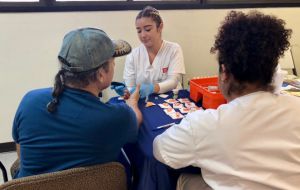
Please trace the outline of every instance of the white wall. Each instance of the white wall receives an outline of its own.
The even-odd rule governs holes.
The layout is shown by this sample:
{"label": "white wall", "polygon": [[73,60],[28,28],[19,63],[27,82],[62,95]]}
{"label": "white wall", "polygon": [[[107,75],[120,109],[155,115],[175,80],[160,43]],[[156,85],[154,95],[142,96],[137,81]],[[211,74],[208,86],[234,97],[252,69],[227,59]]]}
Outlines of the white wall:
{"label": "white wall", "polygon": [[[111,12],[80,12],[58,13],[5,13],[0,14],[0,24],[1,28],[0,37],[0,90],[1,94],[0,103],[0,143],[12,141],[11,134],[12,121],[18,105],[25,92],[32,89],[51,86],[53,81],[53,78],[58,68],[57,56],[64,34],[75,28],[84,27],[100,27],[109,34],[112,38],[116,39],[120,38],[125,39],[135,46],[139,44],[134,25],[135,17],[138,11],[113,11]],[[196,76],[205,76],[217,74],[217,64],[213,55],[210,55],[209,50],[212,45],[220,23],[229,10],[167,10],[160,12],[165,22],[163,34],[164,39],[177,42],[182,46],[185,60],[187,74],[185,78],[186,80]],[[294,33],[290,43],[295,47],[293,51],[298,70],[300,72],[300,26],[299,24],[300,8],[272,8],[260,10],[266,13],[271,13],[280,17],[286,21],[288,27],[293,29]],[[122,75],[124,58],[118,58],[116,66],[115,80],[122,81]],[[106,90],[105,95],[106,99],[113,93]]]}

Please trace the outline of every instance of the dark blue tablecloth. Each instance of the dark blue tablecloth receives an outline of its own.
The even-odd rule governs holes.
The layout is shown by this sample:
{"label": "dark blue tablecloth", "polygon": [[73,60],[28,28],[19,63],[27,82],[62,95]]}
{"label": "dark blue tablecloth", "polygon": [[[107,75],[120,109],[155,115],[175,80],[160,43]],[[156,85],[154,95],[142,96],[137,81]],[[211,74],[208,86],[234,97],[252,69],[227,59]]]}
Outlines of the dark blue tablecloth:
{"label": "dark blue tablecloth", "polygon": [[[174,190],[176,186],[177,179],[182,170],[175,170],[163,164],[156,160],[153,156],[153,148],[152,144],[155,137],[163,132],[167,128],[155,129],[159,126],[173,122],[178,123],[182,120],[180,119],[174,120],[163,111],[164,110],[157,105],[163,103],[169,98],[173,98],[172,92],[169,92],[167,98],[161,98],[157,95],[151,95],[148,100],[156,104],[155,106],[149,107],[145,107],[145,99],[141,99],[139,102],[139,107],[142,113],[143,117],[143,122],[139,130],[138,142],[133,144],[129,144],[124,147],[126,153],[131,161],[131,165],[133,169],[134,181],[133,185],[134,189],[143,190]],[[189,92],[185,90],[178,91],[178,98],[189,98]],[[111,103],[117,103],[121,101],[115,97],[110,100]],[[199,172],[199,169],[189,168],[190,172]]]}

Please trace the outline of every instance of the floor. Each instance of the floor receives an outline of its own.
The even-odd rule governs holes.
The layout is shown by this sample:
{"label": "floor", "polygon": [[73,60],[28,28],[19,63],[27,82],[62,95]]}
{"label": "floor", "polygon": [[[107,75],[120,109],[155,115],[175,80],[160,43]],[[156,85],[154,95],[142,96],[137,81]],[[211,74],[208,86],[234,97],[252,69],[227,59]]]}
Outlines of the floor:
{"label": "floor", "polygon": [[[10,152],[0,153],[0,161],[2,162],[6,169],[8,176],[9,181],[11,179],[10,172],[10,168],[13,163],[17,158],[17,154],[14,150],[14,152]],[[2,172],[0,172],[0,183],[1,185],[4,181],[3,180]]]}

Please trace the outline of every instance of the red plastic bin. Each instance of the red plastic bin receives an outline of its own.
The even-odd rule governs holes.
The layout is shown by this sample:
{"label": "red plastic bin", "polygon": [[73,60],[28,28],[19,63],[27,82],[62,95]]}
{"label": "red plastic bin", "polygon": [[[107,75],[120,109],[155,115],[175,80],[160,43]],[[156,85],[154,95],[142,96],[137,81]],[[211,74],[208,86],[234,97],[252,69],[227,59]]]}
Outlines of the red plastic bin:
{"label": "red plastic bin", "polygon": [[210,108],[214,109],[218,108],[219,105],[224,104],[227,102],[224,97],[221,93],[218,87],[218,77],[206,77],[202,78],[198,78],[190,80],[190,97],[193,101],[197,102],[202,99],[202,107],[206,108],[206,109]]}

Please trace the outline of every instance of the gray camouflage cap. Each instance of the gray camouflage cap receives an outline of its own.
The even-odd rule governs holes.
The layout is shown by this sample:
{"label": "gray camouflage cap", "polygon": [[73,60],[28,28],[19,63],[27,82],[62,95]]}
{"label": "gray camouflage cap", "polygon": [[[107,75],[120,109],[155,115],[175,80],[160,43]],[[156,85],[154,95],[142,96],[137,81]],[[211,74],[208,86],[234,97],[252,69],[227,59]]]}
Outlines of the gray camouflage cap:
{"label": "gray camouflage cap", "polygon": [[121,40],[111,40],[103,30],[95,28],[82,28],[70,32],[66,34],[63,40],[62,46],[60,51],[58,57],[62,64],[62,68],[66,70],[74,73],[88,71],[96,68],[103,64],[112,57],[117,57],[129,54],[131,51],[131,47],[127,41]]}

